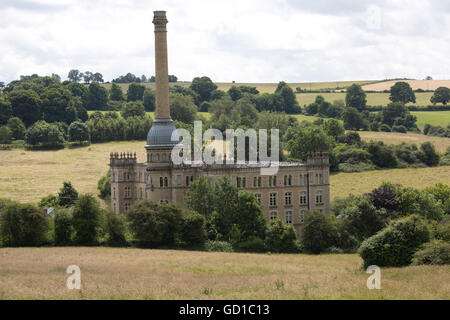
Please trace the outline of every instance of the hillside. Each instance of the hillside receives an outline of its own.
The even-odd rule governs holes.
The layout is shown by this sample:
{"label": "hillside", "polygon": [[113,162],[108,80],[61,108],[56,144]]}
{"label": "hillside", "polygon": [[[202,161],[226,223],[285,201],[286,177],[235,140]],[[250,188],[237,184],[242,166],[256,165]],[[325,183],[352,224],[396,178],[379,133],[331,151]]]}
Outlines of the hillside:
{"label": "hillside", "polygon": [[[52,248],[0,248],[0,299],[370,299],[450,299],[450,266],[425,266],[382,269],[381,290],[368,290],[366,284],[369,275],[361,269],[362,259],[354,254],[309,255],[226,253],[216,253],[174,250],[148,250],[131,248],[83,247],[56,247]],[[81,270],[82,290],[66,290],[66,267],[77,264]]]}
{"label": "hillside", "polygon": [[415,90],[419,89],[426,90],[435,90],[439,87],[446,87],[450,88],[450,80],[390,80],[392,81],[387,81],[363,85],[362,88],[367,91],[380,91],[389,90],[396,82],[401,81],[409,83],[412,89]]}

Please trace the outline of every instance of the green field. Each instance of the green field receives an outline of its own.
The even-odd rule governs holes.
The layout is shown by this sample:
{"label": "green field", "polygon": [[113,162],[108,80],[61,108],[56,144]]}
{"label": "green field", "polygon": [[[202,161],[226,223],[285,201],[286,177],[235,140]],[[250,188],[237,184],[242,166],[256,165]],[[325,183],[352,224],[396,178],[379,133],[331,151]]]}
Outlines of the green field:
{"label": "green field", "polygon": [[[74,186],[79,192],[97,194],[97,181],[108,171],[109,157],[110,152],[137,152],[138,163],[146,159],[144,146],[146,141],[124,141],[93,144],[87,147],[54,151],[30,151],[15,149],[8,151],[0,150],[0,198],[8,198],[23,202],[37,202],[43,197],[50,193],[56,194],[62,186],[62,182],[67,180],[72,182]],[[358,173],[340,173],[331,176],[331,198],[346,196],[352,193],[360,193],[367,192],[380,184],[383,180],[387,180],[409,186],[421,188],[441,182],[448,183],[450,179],[450,166],[429,168],[381,170]]]}
{"label": "green field", "polygon": [[[130,248],[84,247],[55,247],[51,248],[0,248],[0,299],[205,299],[368,299],[450,299],[450,266],[419,266],[399,268],[381,268],[381,290],[369,290],[366,285],[369,275],[361,268],[362,260],[357,254],[324,254],[320,255],[284,254],[217,253],[174,250],[155,250]],[[81,275],[81,290],[67,290],[66,283],[68,276],[66,270],[69,265],[76,265],[80,267]]]}
{"label": "green field", "polygon": [[432,111],[434,112],[426,111],[422,111],[418,112],[411,112],[411,114],[415,115],[417,118],[417,125],[422,128],[425,124],[428,124],[436,126],[438,125],[447,127],[446,126],[450,125],[450,111]]}

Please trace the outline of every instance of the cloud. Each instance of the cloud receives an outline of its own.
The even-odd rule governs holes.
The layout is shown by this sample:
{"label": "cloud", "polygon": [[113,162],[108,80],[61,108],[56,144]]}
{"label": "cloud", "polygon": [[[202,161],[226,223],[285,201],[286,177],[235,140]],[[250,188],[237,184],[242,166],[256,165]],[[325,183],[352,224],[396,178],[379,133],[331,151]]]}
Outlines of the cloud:
{"label": "cloud", "polygon": [[191,80],[194,76],[208,75],[215,81],[260,82],[273,82],[283,80],[293,82],[339,80],[374,79],[403,76],[421,78],[430,75],[436,78],[450,78],[447,54],[450,48],[450,14],[449,1],[406,1],[402,0],[380,1],[305,1],[283,0],[262,1],[250,0],[209,1],[193,0],[188,2],[169,0],[140,1],[136,0],[107,0],[19,1],[0,0],[0,43],[2,50],[0,57],[0,81],[11,81],[23,74],[45,74],[58,73],[64,78],[71,68],[102,73],[107,80],[128,73],[154,75],[154,43],[152,17],[154,10],[167,10],[168,20],[169,73],[177,75],[180,80]]}

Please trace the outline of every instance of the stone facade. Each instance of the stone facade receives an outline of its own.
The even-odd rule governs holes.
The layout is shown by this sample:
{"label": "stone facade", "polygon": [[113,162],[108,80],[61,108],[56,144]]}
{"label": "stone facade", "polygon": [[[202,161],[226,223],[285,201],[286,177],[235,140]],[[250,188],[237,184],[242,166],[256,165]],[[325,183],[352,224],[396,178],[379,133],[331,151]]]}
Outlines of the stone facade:
{"label": "stone facade", "polygon": [[261,165],[247,164],[174,164],[171,160],[171,152],[177,145],[179,141],[172,140],[172,133],[176,130],[171,119],[169,106],[166,16],[164,11],[156,11],[154,15],[155,33],[155,46],[156,100],[155,120],[148,134],[146,147],[147,155],[146,162],[141,163],[137,162],[136,154],[126,153],[110,153],[111,187],[111,203],[113,212],[117,214],[125,213],[131,205],[137,201],[146,199],[161,202],[165,201],[183,205],[185,196],[190,183],[202,175],[214,181],[223,176],[228,176],[239,190],[246,190],[254,193],[261,205],[265,216],[269,219],[280,217],[295,227],[298,233],[302,222],[304,213],[309,210],[320,210],[328,214],[330,210],[329,169],[329,163],[328,154],[324,153],[311,154],[305,163],[287,162],[280,162],[277,174],[269,176],[260,174]]}

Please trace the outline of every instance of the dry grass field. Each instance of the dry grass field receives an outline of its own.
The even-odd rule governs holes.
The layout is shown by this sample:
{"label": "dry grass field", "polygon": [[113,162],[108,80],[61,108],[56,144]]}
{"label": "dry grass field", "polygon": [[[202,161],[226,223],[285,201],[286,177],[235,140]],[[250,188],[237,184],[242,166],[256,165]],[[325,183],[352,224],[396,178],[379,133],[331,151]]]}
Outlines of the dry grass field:
{"label": "dry grass field", "polygon": [[450,138],[430,136],[424,135],[423,134],[407,133],[407,134],[395,132],[382,132],[362,131],[358,132],[362,139],[363,140],[368,141],[373,140],[378,141],[382,141],[387,144],[399,144],[404,143],[415,144],[419,147],[423,143],[428,141],[432,143],[435,147],[437,151],[442,153],[446,151],[449,146],[450,148]]}
{"label": "dry grass field", "polygon": [[375,83],[362,85],[363,90],[376,91],[380,91],[389,90],[397,82],[401,81],[409,83],[412,89],[415,90],[419,89],[426,90],[435,90],[439,87],[446,87],[450,88],[450,80],[394,80],[390,81],[386,81]]}
{"label": "dry grass field", "polygon": [[[450,266],[423,266],[399,268],[381,268],[381,290],[368,290],[366,286],[368,275],[361,268],[362,261],[358,255],[296,255],[229,253],[216,253],[170,250],[147,250],[130,248],[74,247],[57,247],[53,248],[0,248],[0,299],[450,299]],[[67,276],[66,270],[69,265],[78,265],[81,270],[81,290],[67,290],[66,285]]]}
{"label": "dry grass field", "polygon": [[[126,142],[114,142],[94,144],[88,147],[72,149],[66,149],[55,151],[28,151],[17,149],[6,151],[0,151],[0,198],[8,198],[23,202],[37,202],[43,197],[50,193],[56,194],[61,187],[63,181],[71,181],[78,192],[97,194],[97,181],[107,172],[110,152],[137,152],[138,161],[145,161],[145,141],[128,141]],[[450,167],[437,167],[433,168],[403,169],[369,171],[360,173],[339,173],[331,177],[331,190],[332,198],[345,196],[351,193],[358,194],[370,191],[384,180],[388,180],[405,185],[421,188],[440,182],[448,183],[450,179]]]}

